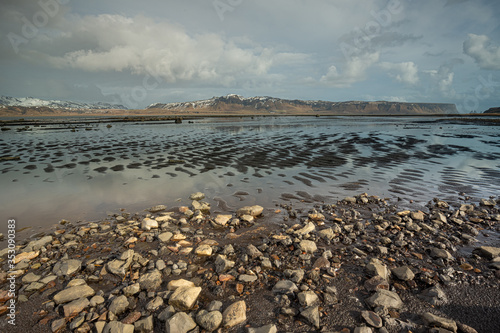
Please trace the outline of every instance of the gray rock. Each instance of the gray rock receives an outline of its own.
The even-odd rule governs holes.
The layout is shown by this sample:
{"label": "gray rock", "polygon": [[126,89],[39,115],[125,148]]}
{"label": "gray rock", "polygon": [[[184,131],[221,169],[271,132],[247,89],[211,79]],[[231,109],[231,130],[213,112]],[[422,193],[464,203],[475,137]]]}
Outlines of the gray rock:
{"label": "gray rock", "polygon": [[427,326],[435,326],[439,327],[455,332],[457,332],[457,325],[455,321],[441,317],[431,314],[433,313],[427,312],[422,317],[422,318],[424,322]]}
{"label": "gray rock", "polygon": [[192,308],[196,301],[202,289],[201,287],[181,287],[176,289],[170,297],[169,304],[182,311],[186,311]]}
{"label": "gray rock", "polygon": [[109,307],[109,311],[116,315],[120,315],[121,314],[126,310],[129,305],[129,302],[126,296],[122,295],[115,298],[114,298]]}
{"label": "gray rock", "polygon": [[92,288],[87,285],[80,286],[76,286],[65,289],[57,293],[53,298],[54,302],[57,304],[63,304],[80,298],[85,297],[94,296],[95,292]]}
{"label": "gray rock", "polygon": [[245,321],[246,319],[246,305],[245,301],[237,301],[226,308],[222,315],[223,317],[223,326],[226,328],[230,328],[235,326]]}
{"label": "gray rock", "polygon": [[452,259],[453,259],[453,256],[447,251],[443,249],[435,248],[431,248],[430,252],[430,256],[433,258]]}
{"label": "gray rock", "polygon": [[67,317],[73,316],[78,314],[90,305],[90,303],[87,298],[80,298],[66,304],[63,306],[64,316]]}
{"label": "gray rock", "polygon": [[379,260],[375,258],[372,258],[366,266],[365,268],[368,275],[373,277],[374,276],[379,276],[387,280],[389,275],[389,272],[386,265],[385,265]]}
{"label": "gray rock", "polygon": [[133,333],[134,331],[134,325],[128,324],[124,324],[120,322],[116,321],[113,321],[109,322],[105,325],[103,330],[102,333]]}
{"label": "gray rock", "polygon": [[51,327],[52,332],[59,332],[63,330],[66,325],[66,321],[63,317],[62,319],[57,319],[52,322]]}
{"label": "gray rock", "polygon": [[207,310],[208,312],[215,311],[220,311],[223,305],[223,303],[219,301],[213,300],[215,301],[210,302],[208,306],[207,305]]}
{"label": "gray rock", "polygon": [[438,286],[433,286],[433,287],[426,289],[418,296],[422,299],[433,305],[442,305],[447,303],[448,299],[446,295],[442,289]]}
{"label": "gray rock", "polygon": [[491,260],[500,256],[500,248],[496,247],[485,246],[481,246],[481,247],[475,249],[473,252],[478,254],[481,256]]}
{"label": "gray rock", "polygon": [[258,279],[256,275],[241,274],[240,276],[239,274],[238,280],[242,282],[253,282],[257,280]]}
{"label": "gray rock", "polygon": [[380,316],[374,312],[370,311],[362,311],[361,314],[362,317],[366,322],[369,325],[376,328],[380,328],[384,325]]}
{"label": "gray rock", "polygon": [[31,272],[23,276],[22,281],[23,284],[28,284],[30,283],[39,281],[41,278],[42,277]]}
{"label": "gray rock", "polygon": [[228,270],[233,267],[234,267],[234,261],[228,260],[225,255],[217,255],[215,262],[216,270],[216,272],[220,274]]}
{"label": "gray rock", "polygon": [[248,328],[248,333],[277,333],[277,329],[275,325],[271,324],[270,324],[256,328]]}
{"label": "gray rock", "polygon": [[38,240],[32,241],[27,244],[23,249],[22,252],[27,252],[36,251],[40,249],[49,243],[52,242],[53,238],[52,236],[45,236]]}
{"label": "gray rock", "polygon": [[308,240],[302,240],[299,244],[299,248],[303,251],[310,254],[314,253],[317,249],[316,243],[312,241]]}
{"label": "gray rock", "polygon": [[160,286],[162,282],[162,277],[161,272],[155,269],[154,271],[145,274],[140,277],[138,282],[140,286],[141,290],[153,291],[157,290]]}
{"label": "gray rock", "polygon": [[261,215],[263,211],[264,208],[263,207],[258,205],[253,205],[255,206],[246,206],[239,209],[237,211],[236,215],[239,216],[246,215],[250,215],[255,217]]}
{"label": "gray rock", "polygon": [[372,333],[373,331],[370,327],[362,326],[360,327],[356,327],[353,332],[354,333]]}
{"label": "gray rock", "polygon": [[159,238],[160,242],[167,243],[173,236],[174,235],[170,232],[165,232],[158,235],[158,240]]}
{"label": "gray rock", "polygon": [[157,205],[152,207],[148,210],[152,213],[155,213],[166,209],[168,208],[164,205]]}
{"label": "gray rock", "polygon": [[96,295],[97,296],[93,296],[90,300],[90,305],[91,307],[95,307],[96,306],[104,303],[105,301],[105,300],[102,296]]}
{"label": "gray rock", "polygon": [[67,276],[72,274],[80,270],[82,262],[79,260],[73,259],[70,259],[66,260],[59,261],[54,265],[53,269],[53,273],[58,276]]}
{"label": "gray rock", "polygon": [[319,310],[317,306],[313,306],[307,308],[300,312],[300,315],[306,319],[309,323],[309,324],[313,326],[317,329],[319,329],[320,325]]}
{"label": "gray rock", "polygon": [[247,255],[251,258],[253,259],[257,257],[263,256],[262,252],[257,249],[254,245],[251,244],[247,246]]}
{"label": "gray rock", "polygon": [[139,283],[135,283],[131,285],[123,288],[122,291],[125,296],[132,296],[140,292],[141,288]]}
{"label": "gray rock", "polygon": [[146,306],[146,310],[150,312],[154,312],[158,310],[163,304],[164,302],[162,297],[155,297],[155,298],[148,302]]}
{"label": "gray rock", "polygon": [[167,306],[158,316],[158,318],[160,321],[165,322],[175,314],[176,312],[175,308],[172,306]]}
{"label": "gray rock", "polygon": [[302,280],[305,274],[304,270],[303,270],[299,268],[299,269],[294,270],[288,269],[284,271],[285,276],[295,283],[300,283]]}
{"label": "gray rock", "polygon": [[189,200],[197,200],[195,201],[203,200],[205,198],[205,194],[201,192],[197,192],[192,194],[191,194],[189,198],[191,199]]}
{"label": "gray rock", "polygon": [[200,310],[202,311],[199,311],[196,317],[196,321],[201,327],[207,331],[211,332],[215,330],[221,325],[223,318],[221,312],[217,311],[211,311],[209,312],[205,310]]}
{"label": "gray rock", "polygon": [[298,298],[299,302],[302,307],[309,307],[318,305],[320,301],[319,300],[318,296],[312,291],[303,291],[298,294]]}
{"label": "gray rock", "polygon": [[27,286],[25,290],[26,292],[37,291],[44,287],[46,285],[40,282],[33,282]]}
{"label": "gray rock", "polygon": [[154,328],[153,316],[151,315],[146,318],[139,320],[134,323],[134,328],[135,328],[134,332],[143,333],[148,333],[153,332]]}
{"label": "gray rock", "polygon": [[295,231],[294,234],[303,236],[315,230],[315,224],[311,222],[309,222],[302,228]]}
{"label": "gray rock", "polygon": [[297,288],[296,284],[289,280],[282,280],[278,282],[275,285],[272,290],[274,293],[285,294],[292,294],[297,291],[298,291],[298,286]]}
{"label": "gray rock", "polygon": [[197,326],[191,317],[184,312],[179,312],[170,317],[166,322],[165,327],[166,333],[186,333],[193,329]]}
{"label": "gray rock", "polygon": [[388,290],[389,288],[389,284],[386,279],[378,275],[375,276],[365,281],[364,286],[368,291],[375,291],[379,289],[384,289]]}
{"label": "gray rock", "polygon": [[415,276],[411,269],[407,266],[403,266],[399,267],[392,269],[392,273],[399,279],[405,281],[413,280]]}
{"label": "gray rock", "polygon": [[329,229],[324,229],[319,231],[318,234],[318,236],[326,240],[333,240],[331,239],[335,238],[335,234],[332,228],[327,228]]}
{"label": "gray rock", "polygon": [[389,309],[396,309],[396,310],[401,308],[403,304],[398,294],[397,293],[382,289],[379,289],[375,294],[370,297],[366,299],[367,304],[373,308],[380,306],[385,307]]}

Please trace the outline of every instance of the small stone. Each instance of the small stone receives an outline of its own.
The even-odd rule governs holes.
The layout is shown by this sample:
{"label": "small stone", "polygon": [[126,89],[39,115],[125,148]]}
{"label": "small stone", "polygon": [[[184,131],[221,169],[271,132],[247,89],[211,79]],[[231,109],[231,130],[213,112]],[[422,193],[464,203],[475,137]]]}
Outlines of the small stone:
{"label": "small stone", "polygon": [[143,319],[135,322],[134,325],[134,333],[146,333],[153,332],[154,328],[153,316],[152,315],[145,318]]}
{"label": "small stone", "polygon": [[120,322],[116,321],[111,321],[105,325],[102,333],[133,333],[134,331],[134,326],[129,324],[124,324]]}
{"label": "small stone", "polygon": [[164,205],[157,205],[152,207],[148,210],[152,213],[154,213],[165,210],[168,208]]}
{"label": "small stone", "polygon": [[498,247],[482,246],[480,247],[475,249],[473,252],[478,254],[481,256],[491,260],[500,256],[500,248]]}
{"label": "small stone", "polygon": [[93,296],[90,300],[90,305],[91,307],[95,307],[96,306],[104,303],[105,301],[105,300],[102,296],[96,295],[97,296]]}
{"label": "small stone", "polygon": [[15,257],[13,260],[14,264],[16,264],[22,261],[22,260],[26,260],[29,261],[37,257],[40,253],[40,251],[33,251],[29,252],[24,252],[17,255]]}
{"label": "small stone", "polygon": [[375,258],[372,258],[366,266],[365,268],[368,274],[369,275],[373,277],[374,276],[379,276],[386,280],[387,280],[388,276],[389,276],[389,272],[386,265],[385,265],[379,260]]}
{"label": "small stone", "polygon": [[167,243],[173,236],[174,235],[170,232],[165,232],[158,235],[158,240],[159,238],[160,242]]}
{"label": "small stone", "polygon": [[247,246],[247,253],[249,257],[253,259],[258,257],[263,256],[263,253],[257,249],[254,245],[251,244]]}
{"label": "small stone", "polygon": [[205,194],[201,192],[198,192],[191,194],[189,198],[191,200],[197,200],[195,201],[203,200],[205,198]]}
{"label": "small stone", "polygon": [[109,311],[115,315],[119,315],[123,313],[127,308],[129,306],[129,302],[126,296],[122,295],[113,299],[110,306],[109,307]]}
{"label": "small stone", "polygon": [[397,293],[382,289],[378,289],[376,293],[367,299],[366,298],[366,302],[373,308],[377,308],[375,307],[381,306],[385,307],[389,309],[396,309],[396,310],[401,308],[403,304],[398,294]]}
{"label": "small stone", "polygon": [[248,328],[248,333],[277,333],[277,328],[276,326],[272,324],[270,324],[256,328]]}
{"label": "small stone", "polygon": [[27,286],[25,290],[26,292],[37,291],[44,287],[45,285],[45,284],[38,282],[33,282]]}
{"label": "small stone", "polygon": [[192,308],[196,301],[202,289],[201,287],[181,287],[176,289],[172,295],[171,295],[169,300],[169,304],[182,311],[186,311]]}
{"label": "small stone", "polygon": [[165,329],[166,333],[186,333],[191,330],[195,328],[197,325],[189,315],[184,312],[178,312],[168,319],[166,321],[165,325]]}
{"label": "small stone", "polygon": [[242,282],[253,282],[257,280],[258,279],[256,275],[242,274],[240,276],[239,274],[238,280]]}
{"label": "small stone", "polygon": [[159,226],[157,221],[153,219],[149,218],[145,218],[144,220],[143,218],[141,225],[141,229],[144,230],[148,231],[152,229],[157,229]]}
{"label": "small stone", "polygon": [[327,228],[329,229],[324,229],[319,231],[318,234],[318,236],[326,240],[330,240],[331,241],[334,237],[335,239],[335,233],[334,233],[332,228]]}
{"label": "small stone", "polygon": [[435,248],[431,248],[430,255],[431,257],[436,258],[449,259],[453,259],[452,255],[447,251],[443,249]]}
{"label": "small stone", "polygon": [[307,234],[315,230],[316,228],[314,223],[310,222],[304,226],[304,227],[300,229],[295,231],[294,234],[298,235],[302,235],[302,236]]}
{"label": "small stone", "polygon": [[181,287],[195,287],[195,285],[193,282],[183,279],[179,279],[177,280],[171,280],[167,285],[167,290],[175,291],[177,289]]}
{"label": "small stone", "polygon": [[195,251],[195,254],[199,256],[211,256],[212,254],[212,247],[209,245],[201,245],[197,247]]}
{"label": "small stone", "polygon": [[303,251],[310,254],[314,253],[317,249],[316,243],[312,241],[308,240],[302,240],[299,244],[299,248]]}
{"label": "small stone", "polygon": [[92,288],[87,285],[81,286],[76,286],[65,289],[57,293],[53,298],[54,302],[57,304],[62,304],[84,297],[94,296],[95,292]]}
{"label": "small stone", "polygon": [[400,267],[399,267],[392,269],[392,273],[399,279],[405,281],[413,280],[415,276],[415,275],[412,271],[408,266],[402,266]]}
{"label": "small stone", "polygon": [[246,215],[250,215],[255,217],[261,215],[263,211],[264,208],[263,207],[258,205],[253,205],[255,206],[246,206],[239,209],[237,211],[236,215],[239,216]]}
{"label": "small stone", "polygon": [[154,312],[158,310],[163,304],[164,302],[162,297],[156,297],[146,304],[146,310],[150,312]]}
{"label": "small stone", "polygon": [[376,328],[380,328],[384,325],[383,324],[381,317],[374,312],[370,311],[362,311],[361,314],[362,317],[366,322],[369,325]]}
{"label": "small stone", "polygon": [[233,267],[234,267],[235,263],[236,262],[226,259],[226,255],[217,255],[215,262],[216,270],[217,273],[222,273],[228,270]]}
{"label": "small stone", "polygon": [[221,325],[223,318],[222,314],[218,311],[211,311],[209,312],[205,310],[200,310],[202,311],[199,311],[196,317],[196,322],[204,329],[209,332],[211,332],[217,329]]}
{"label": "small stone", "polygon": [[140,277],[138,282],[140,285],[141,290],[153,291],[157,290],[160,286],[162,282],[162,277],[161,272],[155,269],[155,270],[149,273],[145,274]]}
{"label": "small stone", "polygon": [[62,319],[58,319],[53,321],[51,325],[51,328],[52,332],[59,332],[63,330],[66,325],[66,321],[63,317]]}
{"label": "small stone", "polygon": [[223,319],[223,326],[226,328],[230,328],[235,326],[245,321],[246,319],[246,305],[245,301],[239,301],[232,304],[226,308],[222,315]]}
{"label": "small stone", "polygon": [[298,298],[299,302],[302,307],[308,307],[318,305],[319,301],[320,303],[318,296],[312,291],[305,291],[298,294]]}
{"label": "small stone", "polygon": [[27,245],[23,248],[23,252],[27,252],[36,251],[40,249],[53,241],[53,237],[51,236],[45,236],[38,240],[34,241],[32,241]]}
{"label": "small stone", "polygon": [[430,312],[426,312],[422,317],[422,318],[424,322],[427,326],[435,326],[439,327],[455,332],[457,332],[457,325],[455,321],[441,317],[434,315]]}
{"label": "small stone", "polygon": [[224,226],[232,219],[232,215],[217,215],[217,216],[214,221],[215,223],[219,225]]}
{"label": "small stone", "polygon": [[309,323],[309,324],[313,326],[317,329],[319,329],[320,325],[319,310],[317,306],[312,306],[307,308],[300,312],[301,316],[305,318]]}
{"label": "small stone", "polygon": [[426,289],[418,296],[422,299],[433,305],[442,305],[448,302],[448,299],[446,295],[442,289],[438,286],[433,286],[433,287]]}
{"label": "small stone", "polygon": [[297,291],[298,291],[298,288],[296,284],[289,280],[282,280],[278,282],[275,285],[272,290],[274,293],[285,294],[292,294]]}
{"label": "small stone", "polygon": [[82,298],[75,300],[63,306],[64,314],[65,317],[69,317],[78,314],[90,305],[90,303],[87,298]]}
{"label": "small stone", "polygon": [[496,201],[491,199],[492,200],[482,199],[480,201],[480,205],[482,206],[491,207],[495,206],[497,204]]}
{"label": "small stone", "polygon": [[55,275],[60,276],[68,276],[80,270],[82,262],[78,260],[74,259],[70,259],[66,260],[58,261],[54,266],[52,271]]}
{"label": "small stone", "polygon": [[356,327],[353,332],[354,333],[372,333],[373,331],[370,327],[362,326],[360,327]]}

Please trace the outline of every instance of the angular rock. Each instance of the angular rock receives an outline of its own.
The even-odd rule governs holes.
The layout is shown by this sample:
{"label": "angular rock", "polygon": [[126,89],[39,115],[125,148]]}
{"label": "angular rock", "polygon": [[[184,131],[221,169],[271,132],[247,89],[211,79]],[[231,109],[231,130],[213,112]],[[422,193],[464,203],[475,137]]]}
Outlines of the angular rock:
{"label": "angular rock", "polygon": [[280,280],[280,281],[276,283],[272,290],[274,293],[285,294],[292,294],[297,291],[298,291],[298,287],[292,281],[288,280]]}
{"label": "angular rock", "polygon": [[302,236],[307,234],[315,230],[316,228],[314,223],[310,222],[309,222],[302,228],[295,231],[294,234],[298,235],[302,235]]}
{"label": "angular rock", "polygon": [[104,303],[105,301],[105,300],[102,296],[96,295],[97,296],[93,296],[90,300],[90,305],[91,307],[95,307],[96,306]]}
{"label": "angular rock", "polygon": [[482,246],[476,249],[472,252],[476,253],[481,256],[491,260],[500,256],[500,248],[498,247]]}
{"label": "angular rock", "polygon": [[134,325],[128,324],[124,324],[120,322],[116,321],[113,321],[109,322],[105,325],[103,330],[102,333],[133,333],[134,331]]}
{"label": "angular rock", "polygon": [[123,288],[122,291],[125,296],[132,296],[140,292],[141,288],[139,283],[135,283],[133,284]]}
{"label": "angular rock", "polygon": [[288,269],[284,271],[285,276],[290,279],[290,281],[294,282],[295,283],[300,283],[302,280],[305,274],[305,271],[299,268],[299,269],[294,270]]}
{"label": "angular rock", "polygon": [[166,321],[165,325],[165,329],[166,333],[186,333],[191,330],[195,328],[197,325],[189,315],[184,312],[178,312],[168,319]]}
{"label": "angular rock", "polygon": [[223,326],[226,328],[230,328],[235,326],[245,321],[246,319],[246,305],[245,301],[237,301],[226,308],[222,315],[223,319]]}
{"label": "angular rock", "polygon": [[141,229],[144,230],[148,231],[152,229],[157,229],[159,226],[157,221],[153,219],[149,218],[145,218],[144,220],[143,218],[141,225]]}
{"label": "angular rock", "polygon": [[430,252],[430,256],[433,258],[452,259],[453,259],[453,256],[447,251],[443,249],[435,248],[431,248]]}
{"label": "angular rock", "polygon": [[157,296],[146,304],[146,310],[150,312],[154,312],[158,310],[164,303],[163,298],[158,296]]}
{"label": "angular rock", "polygon": [[389,284],[386,279],[380,276],[377,275],[365,281],[364,286],[367,290],[368,291],[375,291],[379,289],[383,289],[388,290],[389,288]]}
{"label": "angular rock", "polygon": [[362,317],[366,322],[369,325],[376,328],[380,328],[384,325],[383,324],[381,317],[374,312],[370,311],[362,311],[361,314]]}
{"label": "angular rock", "polygon": [[317,249],[316,243],[312,241],[308,240],[301,240],[299,244],[299,248],[303,251],[310,254],[314,253]]}
{"label": "angular rock", "polygon": [[375,294],[370,297],[366,299],[368,305],[373,308],[380,306],[382,306],[388,309],[395,309],[397,310],[401,308],[403,304],[398,294],[397,293],[382,289],[379,289]]}
{"label": "angular rock", "polygon": [[182,311],[186,311],[192,308],[196,301],[202,289],[201,287],[181,287],[176,289],[170,297],[169,304]]}
{"label": "angular rock", "polygon": [[41,278],[42,277],[31,272],[22,277],[22,283],[24,284],[28,284],[30,283],[39,281]]}
{"label": "angular rock", "polygon": [[246,206],[239,209],[237,211],[236,215],[239,216],[246,215],[250,215],[255,217],[261,215],[263,211],[264,208],[263,207],[258,205],[253,205],[255,206]]}
{"label": "angular rock", "polygon": [[429,312],[426,312],[422,317],[423,320],[426,325],[432,327],[439,327],[455,332],[457,332],[457,325],[455,321],[441,317],[435,315]]}
{"label": "angular rock", "polygon": [[402,266],[400,267],[399,267],[392,269],[392,273],[399,279],[405,281],[413,280],[415,276],[415,275],[412,271],[408,266]]}
{"label": "angular rock", "polygon": [[40,249],[46,245],[52,242],[53,238],[52,236],[45,236],[38,240],[29,242],[23,249],[23,252],[27,252],[36,251]]}
{"label": "angular rock", "polygon": [[442,289],[438,286],[433,286],[433,287],[426,289],[418,296],[422,299],[433,305],[442,305],[448,302],[448,299],[446,295]]}
{"label": "angular rock", "polygon": [[153,316],[152,315],[145,318],[143,319],[135,322],[134,325],[135,330],[133,331],[136,333],[148,333],[153,332],[154,328]]}
{"label": "angular rock", "polygon": [[301,306],[304,307],[309,307],[318,305],[320,301],[317,295],[312,291],[303,291],[305,292],[300,292],[298,295],[298,299]]}
{"label": "angular rock", "polygon": [[161,272],[155,269],[154,271],[145,274],[140,277],[138,282],[140,285],[141,290],[153,291],[157,290],[160,286],[162,282],[162,277]]}
{"label": "angular rock", "polygon": [[90,303],[87,298],[80,298],[64,305],[63,307],[64,315],[65,317],[69,317],[80,313],[81,312],[90,305]]}
{"label": "angular rock", "polygon": [[57,319],[52,322],[51,327],[52,332],[59,332],[63,330],[66,325],[66,321],[63,317],[62,319]]}
{"label": "angular rock", "polygon": [[259,278],[255,275],[245,274],[241,274],[240,276],[239,274],[238,280],[242,282],[253,282],[257,280]]}
{"label": "angular rock", "polygon": [[356,327],[353,332],[354,333],[372,333],[373,331],[370,327],[362,326],[360,327]]}
{"label": "angular rock", "polygon": [[232,219],[232,215],[217,215],[217,216],[214,221],[215,223],[219,225],[224,226]]}
{"label": "angular rock", "polygon": [[54,302],[57,304],[63,304],[80,298],[92,296],[96,293],[92,288],[87,285],[83,285],[81,286],[76,286],[65,289],[57,293],[53,298]]}
{"label": "angular rock", "polygon": [[167,243],[173,236],[174,235],[170,232],[165,232],[158,235],[158,240],[159,238],[160,242]]}
{"label": "angular rock", "polygon": [[155,213],[166,209],[168,208],[164,205],[157,205],[152,207],[148,210],[152,213]]}
{"label": "angular rock", "polygon": [[218,311],[211,311],[209,312],[205,310],[200,310],[202,311],[199,311],[196,317],[196,322],[204,329],[209,332],[211,332],[217,329],[221,325],[223,318],[222,314]]}
{"label": "angular rock", "polygon": [[167,290],[171,290],[174,291],[179,288],[182,287],[195,287],[195,285],[193,282],[183,279],[180,279],[176,280],[171,280],[167,285]]}
{"label": "angular rock", "polygon": [[379,260],[375,258],[372,258],[366,266],[365,268],[369,276],[379,276],[387,280],[389,275],[389,272],[386,265],[385,265]]}
{"label": "angular rock", "polygon": [[309,323],[309,324],[313,326],[317,329],[319,329],[320,325],[319,310],[317,306],[312,306],[307,308],[300,312],[300,315],[306,319]]}
{"label": "angular rock", "polygon": [[222,273],[228,270],[233,267],[234,267],[235,263],[236,262],[226,259],[226,255],[217,255],[215,262],[216,270],[217,273]]}
{"label": "angular rock", "polygon": [[129,302],[126,296],[122,295],[121,296],[115,297],[112,301],[109,307],[109,311],[116,315],[120,315],[121,314],[126,310],[129,305]]}
{"label": "angular rock", "polygon": [[67,276],[72,274],[80,270],[82,262],[79,260],[74,259],[70,259],[66,260],[58,261],[54,266],[52,271],[55,275],[60,276]]}
{"label": "angular rock", "polygon": [[277,329],[275,325],[271,324],[270,324],[256,328],[248,328],[248,333],[277,333]]}
{"label": "angular rock", "polygon": [[257,249],[254,245],[251,244],[247,246],[247,255],[251,258],[253,259],[257,257],[263,256],[263,253]]}
{"label": "angular rock", "polygon": [[205,257],[207,256],[211,256],[213,251],[211,246],[209,245],[200,245],[195,249],[195,253],[196,255]]}
{"label": "angular rock", "polygon": [[332,228],[327,228],[329,229],[324,229],[319,231],[318,234],[318,236],[326,240],[333,240],[331,239],[335,238],[335,233],[334,233]]}

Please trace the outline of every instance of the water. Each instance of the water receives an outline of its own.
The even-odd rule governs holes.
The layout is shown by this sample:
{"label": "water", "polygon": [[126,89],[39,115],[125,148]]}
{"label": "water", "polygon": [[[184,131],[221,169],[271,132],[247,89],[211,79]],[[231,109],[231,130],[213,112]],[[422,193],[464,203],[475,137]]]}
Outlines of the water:
{"label": "water", "polygon": [[[28,228],[25,237],[56,223],[63,218],[71,221],[100,219],[111,213],[119,213],[121,208],[132,213],[160,203],[168,206],[189,205],[188,194],[198,191],[204,192],[214,211],[230,212],[244,205],[258,204],[268,207],[287,200],[333,201],[364,192],[423,205],[434,197],[457,203],[460,191],[475,199],[500,195],[500,132],[497,123],[456,122],[449,119],[426,118],[326,117],[292,117],[256,118],[205,118],[182,124],[146,122],[134,123],[113,123],[111,129],[104,124],[88,124],[74,132],[68,128],[34,127],[28,132],[2,131],[0,135],[0,156],[20,156],[18,161],[0,161],[0,201],[2,222],[15,217],[18,229]],[[6,223],[2,223],[0,232],[6,233]]]}

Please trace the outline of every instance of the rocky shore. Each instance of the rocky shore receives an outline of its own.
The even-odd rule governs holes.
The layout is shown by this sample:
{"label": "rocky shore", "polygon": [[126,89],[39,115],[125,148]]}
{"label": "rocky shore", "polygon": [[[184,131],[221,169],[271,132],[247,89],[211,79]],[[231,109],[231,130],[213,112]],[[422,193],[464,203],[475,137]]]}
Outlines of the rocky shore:
{"label": "rocky shore", "polygon": [[[154,206],[142,213],[131,214],[124,211],[97,223],[73,223],[62,220],[56,230],[17,244],[13,269],[8,266],[7,249],[0,252],[2,268],[0,275],[0,332],[170,332],[247,332],[252,333],[291,332],[497,332],[500,325],[500,245],[498,241],[500,206],[494,198],[485,199],[476,204],[465,203],[456,208],[438,199],[431,200],[424,211],[402,210],[383,199],[365,194],[326,204],[308,205],[290,202],[276,207],[246,206],[228,215],[213,213],[202,193],[193,193],[191,207]],[[8,322],[11,314],[9,289],[15,279],[15,327]],[[481,245],[485,239],[490,246]]]}

